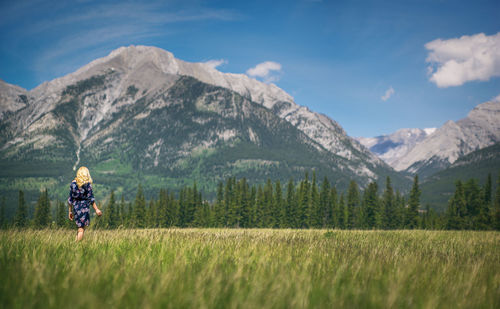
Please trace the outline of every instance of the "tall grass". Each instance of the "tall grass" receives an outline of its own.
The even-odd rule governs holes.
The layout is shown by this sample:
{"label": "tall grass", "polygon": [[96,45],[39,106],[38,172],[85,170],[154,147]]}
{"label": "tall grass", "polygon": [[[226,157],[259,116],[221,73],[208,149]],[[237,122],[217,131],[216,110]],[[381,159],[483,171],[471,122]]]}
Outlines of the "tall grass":
{"label": "tall grass", "polygon": [[66,230],[0,231],[0,308],[186,308],[319,308],[355,307],[386,308],[497,308],[500,303],[500,232],[392,231],[258,230],[194,229],[153,229],[143,230],[88,231],[82,243],[74,243],[74,233]]}

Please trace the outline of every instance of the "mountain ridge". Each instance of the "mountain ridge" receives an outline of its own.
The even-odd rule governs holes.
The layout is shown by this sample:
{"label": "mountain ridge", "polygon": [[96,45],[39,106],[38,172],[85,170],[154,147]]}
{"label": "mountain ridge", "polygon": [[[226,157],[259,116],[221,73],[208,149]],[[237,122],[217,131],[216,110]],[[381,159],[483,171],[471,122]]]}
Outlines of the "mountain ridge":
{"label": "mountain ridge", "polygon": [[434,133],[411,149],[405,156],[396,162],[394,166],[396,170],[404,170],[411,173],[418,173],[427,176],[436,171],[432,166],[437,166],[446,167],[452,164],[460,157],[468,154],[473,151],[481,149],[494,144],[500,141],[500,102],[486,102],[478,105],[468,113],[466,117],[455,122],[450,120],[446,122],[443,126],[437,129]]}
{"label": "mountain ridge", "polygon": [[[174,60],[172,54],[155,48],[139,47],[127,47],[111,53],[106,57],[94,61],[71,74],[43,84],[28,92],[26,105],[14,112],[6,112],[6,118],[0,124],[0,157],[6,169],[1,173],[0,188],[13,188],[8,182],[15,178],[28,187],[29,179],[48,177],[58,194],[64,195],[63,182],[79,164],[86,164],[96,173],[96,179],[106,186],[101,192],[115,188],[122,190],[131,184],[143,181],[155,189],[160,183],[178,188],[187,181],[199,180],[209,190],[213,190],[214,182],[228,176],[246,177],[255,182],[263,182],[268,176],[285,180],[289,177],[300,178],[308,170],[317,170],[320,176],[328,176],[332,183],[345,187],[350,179],[356,180],[363,186],[374,180],[385,181],[385,176],[391,176],[402,188],[408,185],[408,179],[394,172],[391,168],[346,134],[340,125],[328,117],[292,102],[281,101],[282,97],[294,99],[278,88],[253,80],[247,85],[248,77],[233,86],[242,92],[203,81],[191,76],[177,73],[180,67],[194,75],[215,70],[204,64],[191,64]],[[256,83],[261,87],[248,92],[244,89]],[[166,66],[167,61],[174,64],[173,69]]]}
{"label": "mountain ridge", "polygon": [[500,141],[500,102],[491,101],[479,104],[470,111],[467,116],[457,121],[448,120],[440,128],[420,129],[401,129],[391,134],[370,138],[358,138],[358,140],[390,165],[396,170],[406,172],[410,174],[419,174],[423,179],[450,166],[460,158],[474,151],[482,149]]}
{"label": "mountain ridge", "polygon": [[[310,137],[318,142],[324,147],[333,153],[343,156],[347,159],[361,156],[373,165],[386,164],[370,152],[353,138],[349,137],[338,123],[329,117],[313,112],[306,107],[296,104],[291,96],[275,85],[262,83],[243,74],[222,73],[203,63],[189,63],[175,58],[170,52],[155,47],[133,46],[122,47],[113,51],[107,56],[93,61],[74,72],[67,75],[39,85],[29,92],[33,96],[39,96],[41,100],[56,101],[54,97],[46,98],[44,93],[56,93],[63,90],[64,85],[71,84],[95,75],[100,75],[113,70],[125,71],[122,66],[126,65],[129,70],[151,65],[157,68],[148,68],[149,71],[154,70],[159,74],[188,75],[207,83],[234,90],[244,96],[248,96],[252,100],[276,111],[280,117],[297,126]],[[136,76],[129,76],[129,79],[141,89],[141,80]],[[31,116],[31,119],[36,119],[43,113],[50,109],[50,105]],[[142,83],[155,86],[155,78],[150,78]],[[374,176],[366,172],[366,176]]]}

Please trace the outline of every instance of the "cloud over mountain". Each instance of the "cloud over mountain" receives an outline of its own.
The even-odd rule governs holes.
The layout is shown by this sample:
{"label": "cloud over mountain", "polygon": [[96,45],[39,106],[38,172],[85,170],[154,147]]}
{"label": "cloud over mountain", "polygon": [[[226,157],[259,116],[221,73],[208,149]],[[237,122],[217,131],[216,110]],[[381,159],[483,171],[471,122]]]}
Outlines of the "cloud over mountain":
{"label": "cloud over mountain", "polygon": [[280,79],[280,75],[282,67],[280,63],[270,61],[266,61],[259,64],[254,67],[247,70],[246,72],[248,76],[262,78],[264,82],[268,83],[277,81]]}
{"label": "cloud over mountain", "polygon": [[215,69],[216,68],[220,66],[228,63],[228,61],[224,59],[219,59],[217,60],[213,59],[215,60],[210,60],[203,63],[210,67]]}

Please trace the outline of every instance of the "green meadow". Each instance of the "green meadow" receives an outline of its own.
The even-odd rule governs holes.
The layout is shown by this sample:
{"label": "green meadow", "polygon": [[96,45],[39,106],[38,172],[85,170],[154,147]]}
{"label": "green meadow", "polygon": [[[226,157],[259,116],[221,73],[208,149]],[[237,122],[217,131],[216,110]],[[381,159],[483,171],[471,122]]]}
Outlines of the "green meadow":
{"label": "green meadow", "polygon": [[0,308],[340,308],[498,308],[500,301],[500,232],[406,230],[400,231],[229,229],[149,229],[127,230],[87,230],[83,243],[75,243],[73,230],[28,230],[0,230]]}

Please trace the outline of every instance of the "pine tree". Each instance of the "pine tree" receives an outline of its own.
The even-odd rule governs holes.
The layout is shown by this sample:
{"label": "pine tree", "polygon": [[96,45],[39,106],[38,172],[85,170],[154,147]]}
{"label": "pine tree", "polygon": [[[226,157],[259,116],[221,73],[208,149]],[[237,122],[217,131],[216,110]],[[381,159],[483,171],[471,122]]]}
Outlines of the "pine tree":
{"label": "pine tree", "polygon": [[238,228],[242,226],[242,210],[243,204],[245,199],[243,191],[244,191],[242,180],[241,180],[237,182],[236,181],[235,179],[234,188],[234,192],[232,204],[231,208],[233,221],[231,226],[234,227]]}
{"label": "pine tree", "polygon": [[500,230],[500,173],[498,174],[497,185],[495,195],[494,206],[493,213],[493,217],[494,227],[496,230]]}
{"label": "pine tree", "polygon": [[226,184],[224,194],[224,208],[226,216],[224,224],[224,226],[232,226],[236,220],[236,218],[234,218],[236,212],[233,208],[234,204],[234,193],[233,178],[229,178],[226,180]]}
{"label": "pine tree", "polygon": [[233,177],[228,180],[229,184],[227,187],[227,198],[226,198],[228,214],[227,226],[232,227],[239,227],[240,221],[241,220],[240,207],[237,200],[239,195],[241,195],[239,191],[241,190],[240,186],[236,183],[236,179]]}
{"label": "pine tree", "polygon": [[478,229],[478,223],[479,215],[484,211],[482,211],[484,199],[480,188],[476,179],[469,179],[464,186],[465,197],[467,210],[466,224],[465,229]]}
{"label": "pine tree", "polygon": [[396,229],[400,229],[404,227],[405,219],[405,201],[403,195],[397,189],[395,197],[395,207],[394,212],[391,219],[392,223],[392,226]]}
{"label": "pine tree", "polygon": [[338,208],[338,194],[336,188],[333,186],[330,190],[329,201],[330,199],[329,207],[331,208],[330,213],[329,221],[327,226],[331,228],[338,228],[339,223],[338,214],[339,213]]}
{"label": "pine tree", "polygon": [[57,203],[56,216],[55,220],[56,222],[56,226],[60,228],[62,227],[66,227],[68,226],[67,222],[68,222],[67,212],[67,208],[64,202],[58,201]]}
{"label": "pine tree", "polygon": [[121,196],[119,207],[119,226],[125,226],[126,224],[126,220],[127,216],[126,211],[126,205],[123,194]]}
{"label": "pine tree", "polygon": [[179,202],[178,200],[179,206],[179,217],[178,222],[180,227],[187,227],[187,210],[188,206],[187,205],[188,201],[187,198],[188,194],[186,188],[182,188],[179,193]]}
{"label": "pine tree", "polygon": [[269,228],[269,227],[273,227],[274,225],[275,218],[272,218],[273,198],[273,186],[271,180],[268,178],[263,190],[264,196],[264,201],[262,210],[262,214],[263,226]]}
{"label": "pine tree", "polygon": [[426,211],[424,228],[430,230],[440,229],[441,228],[438,223],[438,216],[434,210],[430,208],[430,204],[426,204]]}
{"label": "pine tree", "polygon": [[47,189],[46,189],[41,192],[38,200],[36,206],[35,210],[33,223],[36,228],[42,228],[47,227],[50,223],[50,199],[49,201]]}
{"label": "pine tree", "polygon": [[330,193],[330,185],[328,180],[326,176],[325,176],[321,185],[319,203],[318,215],[321,221],[319,225],[323,227],[332,226],[331,221],[333,214],[333,210],[331,206]]}
{"label": "pine tree", "polygon": [[129,202],[125,205],[127,205],[126,210],[126,226],[129,227],[134,227],[134,207],[132,202]]}
{"label": "pine tree", "polygon": [[189,211],[189,224],[191,225],[192,222],[194,222],[194,215],[197,208],[202,207],[203,202],[202,200],[201,193],[198,189],[197,184],[195,181],[193,185],[191,201]]}
{"label": "pine tree", "polygon": [[155,223],[158,228],[166,227],[166,214],[167,208],[166,210],[167,201],[167,197],[165,189],[160,189],[158,196],[158,199],[156,203],[156,209],[157,215],[156,213]]}
{"label": "pine tree", "polygon": [[171,193],[168,198],[167,203],[167,207],[169,215],[167,216],[170,220],[171,221],[167,222],[168,226],[178,226],[180,221],[180,206],[179,201],[176,200],[174,195],[175,194]]}
{"label": "pine tree", "polygon": [[398,226],[395,218],[396,208],[396,203],[393,189],[391,183],[390,177],[387,175],[386,184],[386,188],[383,194],[383,206],[385,213],[385,218],[384,225],[389,229],[396,229]]}
{"label": "pine tree", "polygon": [[193,223],[193,226],[198,227],[207,227],[209,222],[210,212],[209,206],[207,203],[203,203],[197,207],[195,211]]}
{"label": "pine tree", "polygon": [[466,228],[466,221],[467,211],[465,193],[464,188],[462,183],[459,179],[455,184],[456,188],[454,195],[449,201],[448,205],[447,214],[447,219],[446,228],[454,230],[462,229]]}
{"label": "pine tree", "polygon": [[263,219],[264,214],[265,200],[264,192],[261,185],[259,185],[257,189],[257,194],[255,206],[255,226],[260,228],[265,226],[264,217]]}
{"label": "pine tree", "polygon": [[[491,229],[491,187],[489,190],[487,187],[488,185],[488,179],[486,185],[483,189],[478,186],[478,194],[476,198],[476,204],[479,209],[477,216],[474,221],[474,229],[484,230]],[[489,180],[491,183],[491,176],[489,175]],[[490,198],[485,197],[489,194]]]}
{"label": "pine tree", "polygon": [[486,207],[491,207],[492,197],[492,177],[491,173],[488,173],[487,180],[484,186],[484,203],[488,206]]}
{"label": "pine tree", "polygon": [[421,229],[429,229],[431,228],[430,215],[430,205],[427,203],[425,207],[425,211],[422,218],[420,226]]}
{"label": "pine tree", "polygon": [[408,204],[408,208],[406,214],[406,227],[412,229],[418,228],[418,209],[420,204],[420,200],[421,190],[419,189],[418,176],[419,175],[415,175],[413,185],[411,190],[409,199]]}
{"label": "pine tree", "polygon": [[338,205],[339,205],[338,210],[338,228],[342,229],[346,229],[348,225],[348,211],[344,201],[344,195],[345,194],[341,193]]}
{"label": "pine tree", "polygon": [[143,185],[139,184],[133,208],[132,222],[132,226],[135,227],[140,228],[144,228],[146,224],[146,203],[143,191],[142,186]]}
{"label": "pine tree", "polygon": [[208,201],[204,201],[203,203],[207,204],[208,213],[207,218],[207,223],[206,227],[210,227],[211,228],[216,227],[216,219],[215,215],[216,215],[214,204],[209,203]]}
{"label": "pine tree", "polygon": [[224,205],[224,186],[222,181],[221,180],[218,184],[217,189],[215,207],[215,226],[220,227],[226,226],[225,225],[225,221],[226,215]]}
{"label": "pine tree", "polygon": [[168,219],[167,218],[167,199],[168,201],[167,193],[165,189],[160,189],[157,204],[157,218],[156,223],[157,221],[157,226],[161,228],[169,226],[167,224]]}
{"label": "pine tree", "polygon": [[488,173],[487,180],[485,184],[483,189],[484,195],[484,210],[487,214],[482,214],[482,217],[485,216],[488,218],[485,220],[487,223],[487,227],[485,228],[489,229],[494,228],[494,221],[491,214],[492,214],[494,210],[494,206],[492,198],[492,177],[491,173]]}
{"label": "pine tree", "polygon": [[311,196],[309,200],[308,211],[308,226],[311,228],[317,228],[321,227],[321,219],[319,213],[320,205],[318,189],[316,179],[316,174],[314,170],[313,173],[311,188]]}
{"label": "pine tree", "polygon": [[6,227],[7,223],[5,212],[6,206],[5,197],[2,197],[2,201],[0,205],[0,229],[2,229]]}
{"label": "pine tree", "polygon": [[285,225],[284,227],[290,228],[294,227],[298,227],[297,220],[297,207],[296,200],[295,185],[294,180],[290,177],[287,187],[285,207]]}
{"label": "pine tree", "polygon": [[105,219],[105,227],[112,229],[116,228],[118,225],[118,220],[117,209],[115,200],[114,191],[112,190],[111,192],[109,201],[106,208]]}
{"label": "pine tree", "polygon": [[194,219],[194,215],[197,207],[201,207],[201,199],[198,191],[196,182],[195,181],[192,188],[186,188],[180,192],[180,201],[179,199],[181,210],[181,217],[180,215],[181,226],[184,227],[192,226]]}
{"label": "pine tree", "polygon": [[282,213],[282,211],[284,207],[282,188],[281,184],[279,180],[277,180],[275,184],[275,190],[273,198],[273,202],[272,215],[274,219],[273,227],[276,228],[283,226],[284,220]]}
{"label": "pine tree", "polygon": [[385,210],[383,203],[379,203],[377,194],[378,186],[376,182],[370,182],[364,193],[363,203],[364,205],[364,212],[365,218],[363,228],[375,228],[384,229],[386,225]]}
{"label": "pine tree", "polygon": [[239,208],[239,226],[248,228],[251,224],[251,212],[250,193],[250,189],[245,177],[239,181],[239,196],[238,200]]}
{"label": "pine tree", "polygon": [[347,222],[346,228],[351,229],[355,228],[356,220],[359,215],[359,191],[357,183],[353,180],[351,180],[348,190],[347,195],[347,206],[346,210]]}
{"label": "pine tree", "polygon": [[147,227],[150,228],[156,228],[157,226],[156,221],[158,216],[157,215],[157,202],[153,199],[152,198],[149,202],[149,204],[147,210]]}
{"label": "pine tree", "polygon": [[304,181],[303,179],[300,184],[297,201],[298,205],[297,210],[297,218],[298,222],[297,227],[300,228],[308,228],[308,209],[310,201],[311,193],[310,195],[311,190],[308,178],[308,173],[306,172]]}
{"label": "pine tree", "polygon": [[257,190],[255,186],[253,185],[252,184],[249,202],[250,215],[249,216],[249,227],[256,227],[256,206]]}

